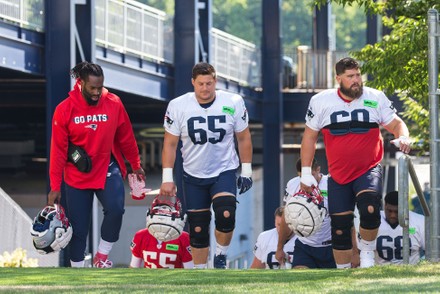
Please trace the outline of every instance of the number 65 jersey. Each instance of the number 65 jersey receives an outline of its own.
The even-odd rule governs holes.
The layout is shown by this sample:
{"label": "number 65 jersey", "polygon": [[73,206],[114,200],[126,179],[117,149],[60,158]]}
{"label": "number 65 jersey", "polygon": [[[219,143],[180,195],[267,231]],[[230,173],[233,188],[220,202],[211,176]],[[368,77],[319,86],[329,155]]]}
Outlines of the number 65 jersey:
{"label": "number 65 jersey", "polygon": [[217,176],[222,172],[229,170],[236,169],[239,164],[239,159],[235,147],[234,134],[245,130],[248,126],[248,117],[243,98],[239,95],[217,90],[215,95],[215,99],[209,107],[205,108],[200,105],[195,96],[194,92],[189,92],[170,101],[164,119],[164,127],[167,132],[175,136],[179,136],[182,142],[182,146],[181,150],[183,159],[183,167],[185,172],[194,177],[201,178],[209,178]]}

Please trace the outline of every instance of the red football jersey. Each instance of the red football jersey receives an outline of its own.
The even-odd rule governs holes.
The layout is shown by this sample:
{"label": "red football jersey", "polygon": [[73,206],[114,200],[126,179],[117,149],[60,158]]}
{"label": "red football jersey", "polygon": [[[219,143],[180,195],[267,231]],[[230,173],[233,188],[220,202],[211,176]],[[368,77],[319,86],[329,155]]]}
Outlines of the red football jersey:
{"label": "red football jersey", "polygon": [[144,229],[137,232],[132,240],[131,247],[132,254],[136,257],[141,258],[144,262],[144,268],[183,268],[183,263],[192,261],[192,257],[190,248],[189,235],[187,232],[182,232],[179,238],[168,242],[161,242],[149,233],[148,229]]}

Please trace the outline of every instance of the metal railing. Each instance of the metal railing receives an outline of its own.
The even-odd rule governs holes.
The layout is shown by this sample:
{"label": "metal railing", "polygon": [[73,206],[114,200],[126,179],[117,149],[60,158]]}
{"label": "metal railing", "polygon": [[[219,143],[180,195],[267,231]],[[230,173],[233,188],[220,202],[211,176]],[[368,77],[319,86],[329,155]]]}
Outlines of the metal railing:
{"label": "metal railing", "polygon": [[[95,24],[96,34],[96,44],[124,54],[131,54],[142,58],[160,62],[173,63],[174,49],[174,31],[171,18],[163,11],[156,9],[133,0],[95,0],[96,18]],[[217,70],[219,76],[239,83],[246,86],[255,87],[261,87],[261,53],[259,48],[254,44],[212,27],[211,34],[211,62]],[[296,52],[287,52],[283,58],[291,60],[292,66],[289,72],[282,72],[287,80],[286,87],[311,90],[331,88],[335,86],[334,81],[333,65],[340,57],[347,56],[346,52],[313,51],[307,46],[299,46]],[[0,0],[0,18],[19,26],[38,31],[44,31],[44,0]]]}
{"label": "metal railing", "polygon": [[308,46],[301,45],[303,46],[298,46],[296,52],[287,52],[284,54],[294,62],[293,66],[294,74],[296,74],[296,80],[295,87],[299,89],[304,89],[311,90],[332,88],[336,86],[335,81],[334,65],[339,59],[350,55],[344,51],[333,51],[313,50]]}
{"label": "metal railing", "polygon": [[[165,45],[172,47],[172,39],[165,32],[165,25],[166,13],[135,1],[131,0],[96,0],[95,4],[96,14],[96,43],[101,46],[126,54],[133,54],[145,59],[152,59],[163,62],[173,62],[165,53]],[[168,36],[167,40],[165,41],[166,36]]]}
{"label": "metal railing", "polygon": [[219,76],[247,85],[255,87],[261,85],[260,70],[260,52],[254,44],[212,27],[211,33],[212,41],[211,51],[212,53],[211,63],[216,69]]}
{"label": "metal railing", "polygon": [[399,224],[402,228],[402,233],[403,263],[408,265],[409,261],[410,250],[409,231],[409,205],[408,201],[409,193],[409,186],[408,173],[410,176],[414,186],[425,216],[425,240],[429,240],[430,234],[428,229],[430,225],[429,218],[431,214],[428,204],[426,200],[413,165],[409,156],[404,155],[399,158],[398,165],[398,173],[399,177],[398,182],[398,212]]}
{"label": "metal railing", "polygon": [[0,0],[0,18],[4,20],[20,27],[26,28],[37,31],[44,31],[44,0]]}

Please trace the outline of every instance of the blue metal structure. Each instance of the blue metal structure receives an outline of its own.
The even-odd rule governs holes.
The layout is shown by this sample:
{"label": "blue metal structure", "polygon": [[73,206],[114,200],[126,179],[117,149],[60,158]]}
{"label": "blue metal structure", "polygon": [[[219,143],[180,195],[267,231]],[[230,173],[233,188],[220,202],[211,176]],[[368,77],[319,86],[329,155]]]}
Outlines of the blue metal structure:
{"label": "blue metal structure", "polygon": [[[167,103],[171,99],[193,89],[190,82],[192,65],[201,60],[210,61],[212,17],[212,0],[176,0],[174,20],[174,62],[159,61],[116,50],[96,43],[95,32],[95,18],[95,3],[103,0],[67,1],[45,0],[45,32],[29,29],[0,20],[0,54],[3,61],[0,65],[0,130],[9,130],[1,134],[0,139],[9,140],[23,136],[32,136],[37,141],[38,151],[48,157],[46,147],[49,143],[51,117],[55,107],[66,96],[71,87],[68,69],[83,59],[98,62],[104,69],[106,87],[122,97],[133,124],[161,124]],[[283,185],[282,164],[283,123],[303,122],[309,98],[317,92],[313,90],[281,92],[281,67],[282,46],[280,28],[280,17],[281,1],[263,0],[262,16],[263,20],[262,60],[263,87],[259,89],[220,76],[218,82],[218,88],[238,93],[245,98],[251,122],[263,124],[263,150],[265,210],[264,221],[265,230],[273,226],[273,211],[279,204],[279,199]],[[315,49],[328,50],[328,7],[324,6],[315,14],[314,39]],[[41,126],[46,129],[44,140],[41,139]],[[21,117],[26,112],[26,118]]]}
{"label": "blue metal structure", "polygon": [[283,191],[284,179],[282,174],[283,156],[282,148],[283,138],[283,111],[281,87],[282,87],[281,74],[281,62],[282,50],[280,24],[281,6],[281,0],[275,6],[273,0],[263,0],[263,27],[262,50],[264,58],[262,63],[263,73],[263,111],[262,115],[263,121],[263,148],[264,152],[263,161],[263,177],[264,229],[267,230],[273,227],[273,214],[275,210],[279,205],[279,200]]}

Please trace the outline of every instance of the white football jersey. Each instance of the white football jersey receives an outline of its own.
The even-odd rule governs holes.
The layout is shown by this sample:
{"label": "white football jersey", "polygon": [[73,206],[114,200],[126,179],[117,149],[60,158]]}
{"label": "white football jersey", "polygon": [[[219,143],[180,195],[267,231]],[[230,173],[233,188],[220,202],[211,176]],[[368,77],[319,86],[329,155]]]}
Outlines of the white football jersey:
{"label": "white football jersey", "polygon": [[[304,244],[314,247],[320,247],[329,246],[331,241],[331,236],[330,217],[328,213],[327,213],[322,224],[321,229],[311,236],[307,237],[302,237],[298,236],[298,239]],[[284,201],[287,202],[289,198],[299,191],[300,187],[300,178],[299,176],[292,179],[287,183],[285,191]],[[318,188],[320,189],[321,193],[324,198],[324,207],[328,209],[328,176],[323,174],[320,181],[318,184]]]}
{"label": "white football jersey", "polygon": [[[382,265],[389,264],[402,264],[403,260],[403,251],[402,253],[403,245],[403,228],[399,225],[393,229],[386,220],[384,211],[381,211],[381,224],[379,228],[376,244],[376,264]],[[413,212],[409,210],[409,225],[410,249],[409,264],[417,264],[420,260],[420,251],[425,249],[425,223],[424,216]]]}
{"label": "white football jersey", "polygon": [[313,96],[310,101],[305,119],[308,127],[316,131],[321,131],[324,141],[329,169],[332,178],[339,184],[345,184],[351,182],[382,161],[384,150],[382,137],[379,126],[388,124],[397,117],[393,104],[381,91],[367,87],[363,87],[363,93],[361,97],[352,101],[346,101],[339,94],[339,89],[331,89],[325,90]]}
{"label": "white football jersey", "polygon": [[206,109],[200,106],[193,91],[173,99],[169,103],[164,120],[164,126],[166,131],[175,136],[180,136],[182,143],[183,170],[190,175],[199,178],[208,178],[217,176],[222,172],[229,170],[236,169],[239,165],[239,159],[235,147],[234,134],[245,130],[248,126],[248,117],[247,112],[243,98],[239,95],[218,90],[213,104]]}
{"label": "white football jersey", "polygon": [[[278,241],[278,233],[275,227],[269,230],[262,232],[258,237],[253,251],[256,258],[262,262],[266,264],[266,269],[278,269],[280,265],[279,264],[275,257]],[[294,236],[286,242],[283,248],[284,252],[289,255],[288,256],[290,262],[293,262],[294,250],[296,236]]]}

